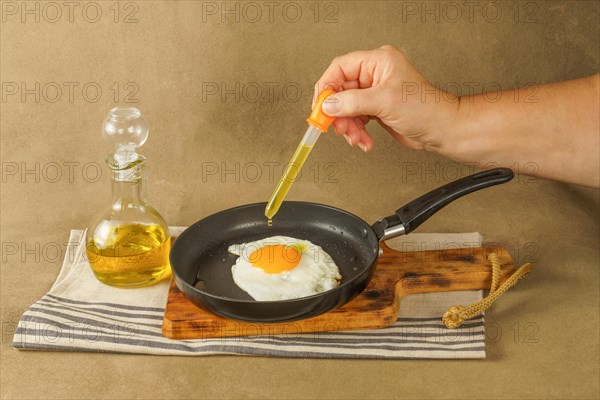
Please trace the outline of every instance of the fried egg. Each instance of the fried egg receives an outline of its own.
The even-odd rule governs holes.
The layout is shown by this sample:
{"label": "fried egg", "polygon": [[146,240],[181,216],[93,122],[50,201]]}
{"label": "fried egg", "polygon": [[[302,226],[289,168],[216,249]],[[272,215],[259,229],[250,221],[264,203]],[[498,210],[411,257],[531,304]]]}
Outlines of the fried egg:
{"label": "fried egg", "polygon": [[255,300],[260,301],[272,301],[292,299],[314,295],[337,287],[341,278],[338,267],[330,256],[319,246],[307,241],[284,236],[275,236],[242,244],[236,244],[229,246],[228,251],[238,257],[231,270],[234,282]]}

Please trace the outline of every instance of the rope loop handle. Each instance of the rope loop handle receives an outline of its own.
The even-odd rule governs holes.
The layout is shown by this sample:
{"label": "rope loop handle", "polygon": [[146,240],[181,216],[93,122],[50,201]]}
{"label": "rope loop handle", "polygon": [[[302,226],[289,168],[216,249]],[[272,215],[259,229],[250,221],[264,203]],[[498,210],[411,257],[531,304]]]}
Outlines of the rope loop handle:
{"label": "rope loop handle", "polygon": [[490,253],[487,258],[492,263],[492,280],[489,295],[478,302],[465,307],[460,305],[450,307],[448,311],[443,314],[442,320],[445,326],[450,329],[454,329],[459,327],[467,320],[481,314],[492,305],[494,301],[498,298],[511,287],[515,285],[518,281],[533,270],[533,265],[529,263],[522,266],[516,271],[499,287],[501,267],[497,253]]}

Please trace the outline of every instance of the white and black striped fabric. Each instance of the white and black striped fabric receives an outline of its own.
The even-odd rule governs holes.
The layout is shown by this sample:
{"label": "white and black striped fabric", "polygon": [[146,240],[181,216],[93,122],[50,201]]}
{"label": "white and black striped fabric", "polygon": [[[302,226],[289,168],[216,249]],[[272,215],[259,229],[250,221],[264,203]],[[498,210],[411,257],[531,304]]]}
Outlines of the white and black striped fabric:
{"label": "white and black striped fabric", "polygon": [[[467,304],[481,298],[481,292],[456,292],[406,298],[401,309],[401,316],[392,326],[383,329],[339,332],[329,332],[243,337],[230,337],[218,339],[170,340],[162,336],[161,327],[168,287],[168,282],[141,289],[117,289],[96,282],[85,257],[85,233],[80,230],[72,230],[66,255],[59,277],[50,291],[26,311],[20,320],[13,338],[13,346],[18,349],[33,350],[136,353],[163,355],[185,355],[190,356],[223,354],[286,357],[335,358],[485,358],[485,331],[482,317],[471,320],[458,329],[448,330],[441,322],[441,311],[454,304]],[[172,234],[176,235],[182,228],[173,228]],[[433,316],[417,316],[421,312]]]}

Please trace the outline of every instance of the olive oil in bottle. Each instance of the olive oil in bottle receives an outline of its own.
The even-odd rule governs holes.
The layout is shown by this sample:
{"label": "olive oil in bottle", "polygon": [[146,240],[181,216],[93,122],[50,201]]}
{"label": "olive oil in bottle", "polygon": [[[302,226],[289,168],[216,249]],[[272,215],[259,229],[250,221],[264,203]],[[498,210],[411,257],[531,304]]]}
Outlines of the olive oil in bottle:
{"label": "olive oil in bottle", "polygon": [[108,285],[120,287],[140,287],[150,285],[170,276],[169,254],[171,241],[167,224],[158,212],[147,203],[145,193],[145,182],[144,167],[146,159],[135,151],[144,143],[148,135],[148,128],[145,120],[137,109],[132,107],[119,107],[111,110],[104,124],[104,136],[115,148],[115,153],[107,156],[107,163],[112,173],[112,204],[87,231],[86,244],[86,253],[93,272],[98,280]]}
{"label": "olive oil in bottle", "polygon": [[132,225],[123,225],[107,226],[100,228],[105,230],[107,241],[100,242],[100,235],[88,243],[87,252],[88,259],[98,280],[104,283],[115,286],[144,286],[160,279],[168,272],[169,263],[170,239],[168,233],[163,227],[155,225],[130,224]]}

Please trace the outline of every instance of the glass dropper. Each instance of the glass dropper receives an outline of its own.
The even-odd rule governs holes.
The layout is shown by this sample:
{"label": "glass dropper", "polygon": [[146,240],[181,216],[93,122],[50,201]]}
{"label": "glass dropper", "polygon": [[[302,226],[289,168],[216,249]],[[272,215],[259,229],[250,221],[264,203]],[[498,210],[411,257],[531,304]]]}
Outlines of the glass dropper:
{"label": "glass dropper", "polygon": [[326,132],[335,119],[335,117],[329,117],[322,111],[322,106],[326,98],[334,94],[334,91],[327,89],[321,93],[313,107],[311,115],[307,120],[309,126],[289,163],[285,169],[265,209],[265,215],[268,219],[269,227],[272,223],[272,219],[279,209],[303,165],[319,137],[322,132]]}

